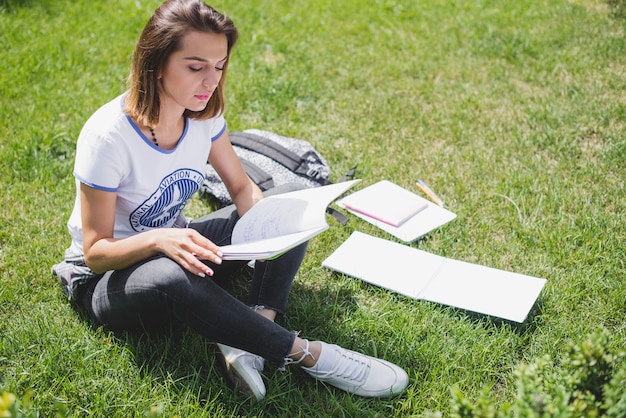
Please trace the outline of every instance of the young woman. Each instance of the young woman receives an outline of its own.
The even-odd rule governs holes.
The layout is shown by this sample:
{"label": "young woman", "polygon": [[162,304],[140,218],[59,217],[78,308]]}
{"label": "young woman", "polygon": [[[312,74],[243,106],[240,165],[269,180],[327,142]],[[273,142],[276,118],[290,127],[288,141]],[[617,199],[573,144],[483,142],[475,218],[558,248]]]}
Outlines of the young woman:
{"label": "young woman", "polygon": [[[248,178],[229,141],[224,118],[224,91],[228,62],[238,35],[233,22],[200,0],[168,0],[157,9],[142,32],[134,53],[128,91],[98,109],[85,124],[78,138],[74,171],[77,195],[68,225],[72,240],[64,261],[53,268],[69,298],[95,322],[117,330],[145,330],[175,317],[207,339],[217,343],[226,360],[229,373],[241,390],[261,400],[266,392],[261,375],[265,358],[282,368],[288,364],[297,364],[314,378],[357,395],[373,397],[386,397],[400,394],[408,384],[408,374],[393,364],[319,341],[309,341],[273,322],[277,314],[284,314],[291,285],[306,251],[306,243],[273,260],[255,264],[248,305],[241,302],[218,285],[215,280],[229,277],[243,263],[221,260],[220,246],[229,244],[232,229],[238,218],[263,197],[259,188]],[[194,221],[187,222],[182,213],[187,201],[201,186],[207,157],[224,182],[235,204]]]}

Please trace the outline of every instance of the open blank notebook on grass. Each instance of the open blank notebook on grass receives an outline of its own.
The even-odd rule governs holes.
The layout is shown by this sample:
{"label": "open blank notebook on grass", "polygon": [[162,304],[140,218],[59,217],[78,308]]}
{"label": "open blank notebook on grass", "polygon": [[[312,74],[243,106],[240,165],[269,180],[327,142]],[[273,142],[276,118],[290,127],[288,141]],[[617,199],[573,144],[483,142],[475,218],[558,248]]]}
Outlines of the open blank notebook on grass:
{"label": "open blank notebook on grass", "polygon": [[546,282],[545,279],[509,272],[439,256],[401,244],[368,235],[357,231],[352,233],[350,237],[321,264],[325,267],[418,300],[425,300],[497,317],[521,323],[525,320]]}
{"label": "open blank notebook on grass", "polygon": [[397,185],[387,180],[382,180],[376,183],[366,187],[337,201],[337,205],[398,238],[406,242],[414,241],[435,229],[451,221],[456,218],[456,214],[425,199],[412,192]]}

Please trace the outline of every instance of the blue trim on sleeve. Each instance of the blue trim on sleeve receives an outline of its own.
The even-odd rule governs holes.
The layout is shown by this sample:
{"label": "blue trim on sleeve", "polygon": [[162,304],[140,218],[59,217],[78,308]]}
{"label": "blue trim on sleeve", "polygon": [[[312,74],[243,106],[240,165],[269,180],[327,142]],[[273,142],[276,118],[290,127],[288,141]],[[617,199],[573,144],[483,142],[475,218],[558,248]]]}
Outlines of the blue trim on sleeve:
{"label": "blue trim on sleeve", "polygon": [[106,187],[93,183],[87,181],[76,173],[75,171],[73,174],[75,178],[81,182],[82,183],[92,188],[99,190],[110,192],[117,192],[119,188],[115,187],[115,188]]}
{"label": "blue trim on sleeve", "polygon": [[211,142],[213,142],[219,138],[226,130],[226,123],[224,120],[224,125],[221,130],[220,130],[218,134],[211,138]]}

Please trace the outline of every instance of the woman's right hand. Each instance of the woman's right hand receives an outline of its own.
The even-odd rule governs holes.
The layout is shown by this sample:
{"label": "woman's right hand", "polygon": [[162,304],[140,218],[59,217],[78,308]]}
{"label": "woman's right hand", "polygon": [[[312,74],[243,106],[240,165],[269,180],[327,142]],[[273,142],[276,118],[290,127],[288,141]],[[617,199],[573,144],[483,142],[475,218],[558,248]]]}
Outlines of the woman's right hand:
{"label": "woman's right hand", "polygon": [[157,228],[128,237],[119,239],[113,237],[115,210],[117,194],[113,192],[98,190],[81,183],[80,188],[83,236],[83,247],[86,263],[94,272],[99,273],[126,268],[141,261],[158,254],[163,253],[193,274],[200,275],[212,275],[213,271],[201,261],[207,260],[217,264],[221,263],[222,254],[219,247],[195,230],[190,228]]}
{"label": "woman's right hand", "polygon": [[153,230],[156,249],[170,258],[192,273],[204,277],[204,275],[212,276],[214,271],[201,261],[206,260],[220,265],[222,261],[222,253],[218,246],[195,230],[190,228],[165,228],[157,230]]}

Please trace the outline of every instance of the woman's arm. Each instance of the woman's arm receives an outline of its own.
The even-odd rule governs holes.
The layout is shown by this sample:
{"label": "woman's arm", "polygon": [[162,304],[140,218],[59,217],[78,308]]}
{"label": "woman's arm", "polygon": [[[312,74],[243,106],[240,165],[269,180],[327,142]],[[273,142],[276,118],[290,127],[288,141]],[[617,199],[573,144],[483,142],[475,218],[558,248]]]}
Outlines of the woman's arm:
{"label": "woman's arm", "polygon": [[213,142],[209,157],[209,161],[219,175],[226,187],[235,205],[240,217],[256,203],[263,198],[262,192],[256,184],[249,178],[233,148],[226,130],[220,137]]}
{"label": "woman's arm", "polygon": [[115,210],[117,196],[116,192],[109,192],[100,190],[81,184],[80,193],[83,235],[83,245],[86,264],[96,273],[102,273],[106,271],[125,268],[156,254],[163,253],[194,274],[207,274],[212,275],[212,271],[198,259],[205,259],[217,263],[221,263],[221,253],[216,245],[193,229],[187,228],[161,228],[143,232],[127,238],[117,239],[113,237]]}

